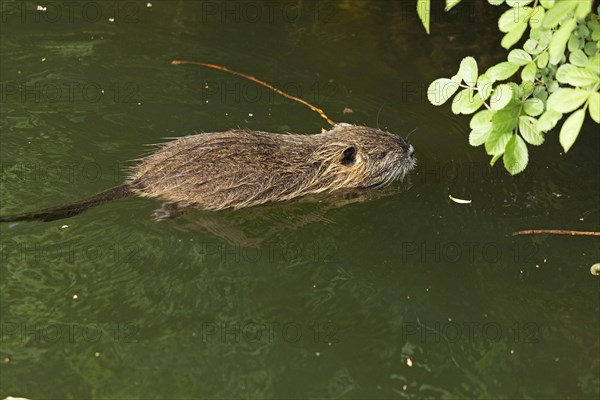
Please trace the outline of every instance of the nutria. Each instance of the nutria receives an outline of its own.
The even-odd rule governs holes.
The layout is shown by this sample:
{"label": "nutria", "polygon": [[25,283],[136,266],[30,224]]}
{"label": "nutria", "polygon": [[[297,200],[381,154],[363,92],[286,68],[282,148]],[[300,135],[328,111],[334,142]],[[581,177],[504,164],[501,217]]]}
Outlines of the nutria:
{"label": "nutria", "polygon": [[32,213],[0,217],[0,222],[31,220],[49,221],[73,216],[101,203],[130,195],[163,199],[168,205],[167,209],[191,207],[207,210],[236,209],[272,202],[288,200],[301,196],[350,188],[369,188],[382,187],[403,176],[415,166],[414,147],[401,137],[377,129],[341,123],[317,135],[278,134],[246,130],[239,130],[191,135],[162,144],[155,152],[141,159],[139,164],[131,169],[131,174],[124,184],[72,205],[48,209]]}

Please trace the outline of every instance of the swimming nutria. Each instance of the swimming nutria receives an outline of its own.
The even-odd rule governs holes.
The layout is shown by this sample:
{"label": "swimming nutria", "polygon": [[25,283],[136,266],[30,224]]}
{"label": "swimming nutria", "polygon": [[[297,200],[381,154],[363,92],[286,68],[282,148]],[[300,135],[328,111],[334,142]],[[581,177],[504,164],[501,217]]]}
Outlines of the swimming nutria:
{"label": "swimming nutria", "polygon": [[317,135],[279,134],[246,130],[239,130],[191,135],[162,144],[154,153],[141,159],[139,164],[132,168],[131,175],[124,184],[72,205],[48,209],[32,213],[0,217],[0,222],[31,220],[49,221],[73,216],[101,203],[133,194],[144,197],[159,198],[176,207],[193,207],[207,210],[236,209],[272,202],[288,200],[296,197],[346,188],[362,188],[381,187],[404,175],[415,166],[414,147],[401,137],[377,129],[341,123]]}

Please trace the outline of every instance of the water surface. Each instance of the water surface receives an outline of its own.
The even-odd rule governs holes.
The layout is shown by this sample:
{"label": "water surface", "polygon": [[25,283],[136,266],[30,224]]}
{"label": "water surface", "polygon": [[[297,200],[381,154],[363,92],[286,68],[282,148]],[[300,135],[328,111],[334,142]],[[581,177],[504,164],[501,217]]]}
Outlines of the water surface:
{"label": "water surface", "polygon": [[[597,239],[561,236],[510,237],[515,230],[535,228],[599,230],[598,135],[589,118],[569,155],[562,154],[556,131],[548,134],[545,145],[530,149],[530,165],[524,174],[512,178],[499,165],[490,169],[484,150],[468,146],[469,117],[452,115],[449,107],[432,107],[426,99],[426,87],[434,78],[454,75],[463,56],[472,54],[484,69],[505,57],[495,23],[501,9],[463,4],[450,13],[435,9],[431,35],[427,37],[417,19],[413,2],[342,1],[222,2],[176,1],[49,2],[46,11],[36,11],[37,2],[1,2],[1,214],[30,210],[75,201],[121,183],[128,165],[168,137],[240,127],[275,132],[317,133],[328,124],[314,112],[252,83],[222,72],[169,64],[174,58],[216,63],[261,78],[324,109],[333,120],[380,127],[404,136],[417,127],[410,140],[417,150],[419,165],[409,179],[365,201],[308,203],[301,202],[209,215],[197,212],[158,224],[150,217],[159,202],[135,198],[115,201],[68,220],[45,223],[2,224],[0,395],[45,398],[596,398],[600,391],[598,280],[588,270],[600,258]],[[449,202],[448,195],[473,201],[470,206]]]}

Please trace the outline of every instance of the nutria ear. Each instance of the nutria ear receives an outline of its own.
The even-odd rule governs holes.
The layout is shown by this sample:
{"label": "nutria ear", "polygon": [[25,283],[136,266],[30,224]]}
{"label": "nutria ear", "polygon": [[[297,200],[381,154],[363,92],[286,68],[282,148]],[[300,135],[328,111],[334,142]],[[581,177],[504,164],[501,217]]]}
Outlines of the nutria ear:
{"label": "nutria ear", "polygon": [[345,149],[342,156],[341,163],[342,164],[347,166],[352,165],[356,162],[356,147],[352,146]]}

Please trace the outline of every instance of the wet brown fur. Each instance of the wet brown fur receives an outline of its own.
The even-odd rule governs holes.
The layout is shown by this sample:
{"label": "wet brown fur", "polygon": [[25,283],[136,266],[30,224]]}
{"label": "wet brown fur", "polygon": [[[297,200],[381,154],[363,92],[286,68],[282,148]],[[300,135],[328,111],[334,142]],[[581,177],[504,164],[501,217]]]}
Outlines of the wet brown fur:
{"label": "wet brown fur", "polygon": [[415,166],[414,149],[403,138],[377,129],[346,124],[337,124],[330,130],[315,135],[281,134],[243,130],[199,134],[185,137],[160,145],[156,151],[141,160],[132,170],[129,179],[123,184],[76,203],[25,214],[0,216],[0,222],[29,221],[35,220],[50,221],[70,217],[81,213],[94,206],[133,194],[145,197],[158,198],[166,201],[166,206],[154,215],[159,219],[177,215],[183,207],[193,207],[207,210],[236,209],[272,202],[287,200],[301,196],[337,190],[385,186],[398,177],[402,177]]}
{"label": "wet brown fur", "polygon": [[332,191],[344,188],[360,188],[382,186],[405,174],[415,166],[412,146],[399,136],[371,128],[340,123],[330,130],[315,135],[281,134],[244,130],[199,134],[181,138],[161,145],[157,151],[141,160],[132,170],[131,176],[127,183],[133,193],[140,196],[158,198],[183,207],[190,206],[208,210],[218,210],[228,208],[242,208],[277,201],[282,201],[305,195]]}

